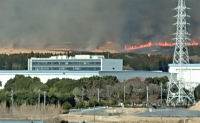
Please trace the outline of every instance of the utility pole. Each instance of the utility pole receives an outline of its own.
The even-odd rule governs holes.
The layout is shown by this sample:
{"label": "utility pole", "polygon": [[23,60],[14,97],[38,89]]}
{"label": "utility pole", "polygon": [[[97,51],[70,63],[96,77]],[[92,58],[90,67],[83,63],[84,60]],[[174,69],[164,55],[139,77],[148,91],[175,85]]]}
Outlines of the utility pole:
{"label": "utility pole", "polygon": [[160,85],[161,89],[161,113],[160,118],[161,116],[161,123],[162,121],[162,113],[163,115],[162,111],[163,113],[162,108],[162,95],[163,91],[162,86],[163,85],[161,81]]}
{"label": "utility pole", "polygon": [[44,91],[44,108],[46,105],[46,91]]}
{"label": "utility pole", "polygon": [[100,101],[99,96],[99,88],[97,89],[98,95],[98,103]]}
{"label": "utility pole", "polygon": [[13,93],[14,93],[12,89],[11,92],[11,102],[13,107],[14,98],[13,97]]}
{"label": "utility pole", "polygon": [[126,94],[125,95],[126,88],[124,84],[124,105],[125,103],[125,99],[126,97],[125,98]]}
{"label": "utility pole", "polygon": [[162,86],[162,81],[160,86],[161,88],[161,108],[162,106],[162,95],[163,91]]}
{"label": "utility pole", "polygon": [[84,99],[84,88],[82,86],[82,102]]}
{"label": "utility pole", "polygon": [[106,88],[106,94],[107,98],[109,101],[110,104],[111,100],[111,99],[109,87],[108,85]]}
{"label": "utility pole", "polygon": [[40,105],[40,88],[38,91],[38,105]]}
{"label": "utility pole", "polygon": [[95,111],[95,104],[94,107],[94,123],[95,123],[95,114],[96,116]]}
{"label": "utility pole", "polygon": [[149,101],[148,97],[149,99],[148,90],[148,86],[146,86],[147,96],[146,94],[147,102],[147,108],[149,105]]}

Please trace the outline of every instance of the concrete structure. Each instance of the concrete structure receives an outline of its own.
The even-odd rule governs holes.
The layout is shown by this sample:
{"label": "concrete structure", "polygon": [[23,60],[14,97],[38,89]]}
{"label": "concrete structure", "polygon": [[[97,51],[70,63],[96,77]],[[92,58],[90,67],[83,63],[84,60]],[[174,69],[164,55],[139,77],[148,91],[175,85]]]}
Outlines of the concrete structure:
{"label": "concrete structure", "polygon": [[122,82],[126,80],[138,77],[142,79],[140,80],[145,80],[147,78],[152,77],[152,78],[156,77],[160,77],[167,76],[168,78],[170,77],[170,73],[166,72],[158,71],[151,71],[135,70],[124,70],[122,71],[99,71],[99,76],[116,76],[118,79],[119,80]]}
{"label": "concrete structure", "polygon": [[103,55],[78,55],[67,57],[69,56],[63,55],[65,56],[53,56],[49,58],[32,58],[28,59],[28,70],[38,70],[36,71],[43,70],[61,70],[78,71],[118,71],[122,70],[123,66],[123,60],[121,59],[105,59]]}
{"label": "concrete structure", "polygon": [[[200,72],[200,64],[180,64],[182,65],[176,64],[169,64],[169,72],[172,73],[176,73],[177,75],[177,79],[180,80],[180,79],[184,80],[185,85],[184,85],[186,89],[192,89],[196,87],[200,84],[200,76],[199,78]],[[182,74],[181,75],[179,74],[180,72],[180,70]]]}

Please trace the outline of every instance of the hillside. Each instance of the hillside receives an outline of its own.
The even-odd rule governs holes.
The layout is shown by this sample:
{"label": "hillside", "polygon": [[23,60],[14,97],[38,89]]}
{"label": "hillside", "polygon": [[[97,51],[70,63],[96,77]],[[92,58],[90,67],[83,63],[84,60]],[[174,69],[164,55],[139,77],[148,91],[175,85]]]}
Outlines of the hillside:
{"label": "hillside", "polygon": [[[114,53],[104,52],[100,52],[80,51],[73,51],[65,49],[44,50],[34,49],[24,49],[4,48],[0,48],[0,70],[26,70],[27,68],[27,64],[28,58],[33,57],[49,57],[53,55],[59,54],[63,54],[72,56],[76,54],[84,54],[99,55],[103,55],[107,58],[116,58],[123,59],[123,62],[124,70],[155,70],[168,71],[168,64],[172,62],[173,50],[175,50],[171,47],[152,47],[150,48],[145,48],[128,52]],[[189,47],[190,62],[193,63],[199,63],[200,61],[200,47]]]}
{"label": "hillside", "polygon": [[173,54],[174,50],[174,47],[167,47],[153,46],[155,47],[151,47],[139,49],[130,51],[128,52],[131,52],[139,54],[155,54],[153,55],[160,54]]}
{"label": "hillside", "polygon": [[28,53],[33,53],[31,52],[38,53],[46,53],[59,54],[63,52],[61,51],[52,50],[44,49],[34,49],[20,48],[0,48],[0,54],[8,54],[9,55],[13,54]]}
{"label": "hillside", "polygon": [[[171,56],[174,52],[174,47],[167,47],[153,46],[155,47],[151,47],[139,49],[136,50],[128,51],[129,52],[140,54],[155,54],[153,55],[159,54],[163,54],[161,55],[166,54],[171,54]],[[192,56],[196,55],[200,56],[200,46],[190,46],[189,48],[188,46],[188,51],[190,56]]]}

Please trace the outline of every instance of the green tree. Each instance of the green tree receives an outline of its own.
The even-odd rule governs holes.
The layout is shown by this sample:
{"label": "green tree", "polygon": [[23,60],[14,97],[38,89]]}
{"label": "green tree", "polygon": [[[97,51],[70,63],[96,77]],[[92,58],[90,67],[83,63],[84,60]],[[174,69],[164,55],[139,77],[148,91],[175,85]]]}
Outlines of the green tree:
{"label": "green tree", "polygon": [[65,109],[69,109],[73,106],[68,102],[64,102],[66,103],[63,103],[62,108]]}
{"label": "green tree", "polygon": [[26,77],[22,75],[16,75],[15,78],[8,80],[6,84],[5,85],[5,90],[11,91],[12,90],[18,91],[25,90],[36,91],[40,89],[45,89],[48,87],[42,83],[39,78],[36,78]]}
{"label": "green tree", "polygon": [[151,84],[149,83],[154,84],[160,85],[161,82],[163,85],[167,85],[165,84],[169,81],[167,76],[163,76],[165,77],[155,77],[153,78],[149,77],[151,78],[146,78],[145,81],[147,84]]}
{"label": "green tree", "polygon": [[9,91],[1,90],[0,91],[0,102],[6,102],[10,100],[10,96],[9,98],[10,95],[10,92]]}
{"label": "green tree", "polygon": [[199,85],[195,88],[194,95],[197,102],[200,98],[200,85]]}
{"label": "green tree", "polygon": [[81,97],[82,95],[82,90],[79,88],[77,87],[73,89],[72,93],[75,97],[77,99]]}
{"label": "green tree", "polygon": [[86,107],[85,103],[83,103],[85,102],[81,100],[77,102],[76,103],[76,108],[82,108]]}
{"label": "green tree", "polygon": [[89,103],[89,107],[98,106],[102,106],[104,104],[100,101],[99,103],[97,100],[90,100]]}

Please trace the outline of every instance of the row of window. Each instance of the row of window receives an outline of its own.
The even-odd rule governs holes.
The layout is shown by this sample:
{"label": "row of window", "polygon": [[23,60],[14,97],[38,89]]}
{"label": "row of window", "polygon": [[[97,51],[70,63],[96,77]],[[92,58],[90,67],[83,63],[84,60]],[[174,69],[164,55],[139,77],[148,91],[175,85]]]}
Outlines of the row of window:
{"label": "row of window", "polygon": [[100,62],[32,62],[32,65],[99,65],[102,63]]}
{"label": "row of window", "polygon": [[85,70],[96,71],[97,69],[97,71],[102,69],[99,67],[33,67],[32,70],[67,70],[76,71]]}

